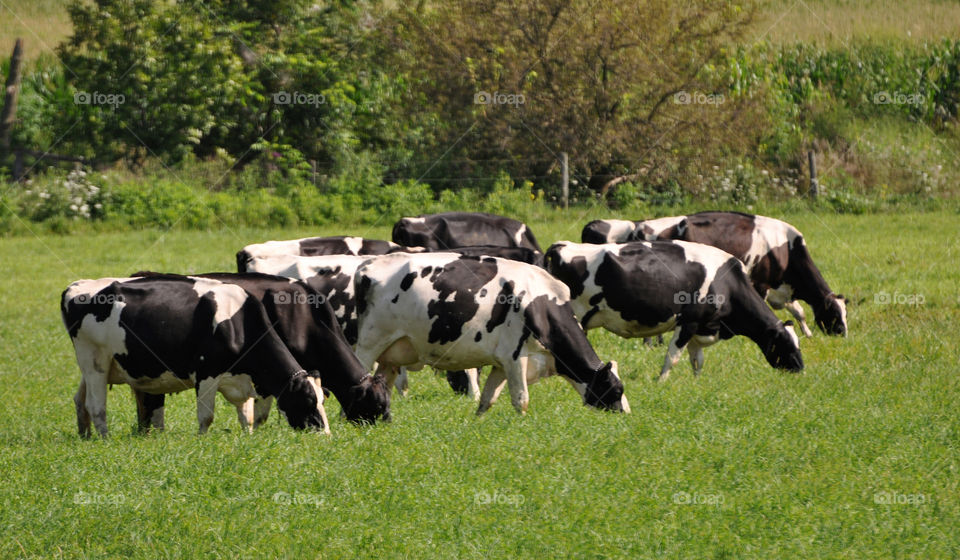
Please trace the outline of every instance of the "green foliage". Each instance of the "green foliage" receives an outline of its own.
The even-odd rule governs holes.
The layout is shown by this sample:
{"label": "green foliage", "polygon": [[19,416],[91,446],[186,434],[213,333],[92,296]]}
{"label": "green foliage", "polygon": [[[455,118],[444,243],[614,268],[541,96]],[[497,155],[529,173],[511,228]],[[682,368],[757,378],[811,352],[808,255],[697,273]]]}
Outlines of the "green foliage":
{"label": "green foliage", "polygon": [[145,0],[98,0],[95,4],[77,0],[69,6],[74,28],[73,36],[58,48],[58,54],[69,73],[70,91],[75,103],[64,103],[64,91],[58,90],[56,100],[49,100],[69,141],[88,154],[106,160],[124,157],[139,161],[149,155],[176,162],[196,148],[219,129],[230,128],[239,116],[230,110],[248,104],[250,86],[244,76],[239,58],[234,54],[231,39],[192,13],[179,11],[173,5]]}

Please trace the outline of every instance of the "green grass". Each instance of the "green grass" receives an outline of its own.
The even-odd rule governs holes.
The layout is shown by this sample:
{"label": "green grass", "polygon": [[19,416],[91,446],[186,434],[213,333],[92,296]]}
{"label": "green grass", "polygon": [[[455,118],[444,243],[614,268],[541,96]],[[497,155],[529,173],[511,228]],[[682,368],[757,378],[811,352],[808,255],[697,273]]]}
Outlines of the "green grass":
{"label": "green grass", "polygon": [[[237,247],[257,240],[336,232],[311,230],[91,234],[0,239],[0,334],[4,351],[0,361],[0,474],[0,526],[6,527],[0,557],[352,557],[479,557],[892,558],[944,558],[960,556],[958,387],[956,330],[960,317],[957,214],[842,216],[800,212],[784,216],[802,230],[831,286],[851,297],[850,339],[815,337],[802,342],[807,370],[796,376],[770,370],[753,344],[739,338],[707,349],[704,375],[694,379],[685,360],[664,385],[653,383],[665,350],[595,331],[590,336],[602,358],[619,360],[634,414],[614,416],[583,407],[567,383],[554,377],[532,386],[530,414],[518,417],[505,397],[481,420],[473,415],[475,404],[450,392],[442,378],[426,371],[412,374],[410,397],[394,400],[394,423],[358,429],[337,418],[338,404],[328,400],[333,436],[296,433],[275,418],[254,435],[242,435],[231,407],[220,399],[211,433],[197,437],[194,396],[189,391],[168,399],[166,433],[133,436],[134,408],[127,388],[116,386],[108,395],[109,440],[82,441],[76,436],[72,397],[80,374],[58,314],[58,294],[72,279],[124,274],[143,268],[181,272],[230,270]],[[544,243],[577,237],[583,222],[607,214],[599,209],[586,216],[572,213],[562,221],[530,224]],[[874,298],[877,293],[922,294],[924,305],[879,305]],[[350,232],[385,238],[387,226]]]}
{"label": "green grass", "polygon": [[59,42],[65,39],[70,34],[72,27],[66,8],[68,2],[64,0],[27,0],[17,1],[5,0],[0,6],[0,57],[9,57],[16,38],[23,38],[26,58],[32,60],[43,54],[51,54]]}

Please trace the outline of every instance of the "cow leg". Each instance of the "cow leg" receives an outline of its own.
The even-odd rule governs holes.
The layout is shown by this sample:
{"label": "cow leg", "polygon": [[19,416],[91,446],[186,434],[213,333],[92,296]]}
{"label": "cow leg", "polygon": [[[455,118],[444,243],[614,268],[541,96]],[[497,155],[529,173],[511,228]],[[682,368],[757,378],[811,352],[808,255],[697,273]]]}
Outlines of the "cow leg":
{"label": "cow leg", "polygon": [[529,398],[527,378],[528,371],[530,367],[529,361],[529,357],[525,356],[519,359],[507,369],[507,380],[513,406],[521,415],[526,414],[529,403]]}
{"label": "cow leg", "polygon": [[690,362],[693,369],[693,373],[696,377],[701,373],[704,362],[704,357],[703,346],[698,343],[695,336],[687,346]]}
{"label": "cow leg", "polygon": [[496,401],[499,395],[506,383],[506,375],[503,369],[499,366],[494,366],[486,381],[480,398],[480,402],[477,411],[477,415],[481,415],[489,409]]}
{"label": "cow leg", "polygon": [[480,368],[471,368],[464,371],[468,381],[467,394],[474,402],[479,402],[480,398],[479,376]]}
{"label": "cow leg", "polygon": [[669,377],[669,373],[679,360],[682,354],[683,349],[691,339],[693,335],[694,330],[684,326],[676,329],[675,333],[668,346],[668,350],[663,367],[656,381],[663,381]]}
{"label": "cow leg", "polygon": [[390,388],[396,386],[400,396],[404,396],[403,391],[399,388],[398,383],[399,372],[402,370],[405,374],[405,368],[400,368],[393,366],[387,366],[381,362],[377,362],[377,368],[375,374],[384,376],[386,387]]}
{"label": "cow leg", "polygon": [[254,420],[253,425],[254,429],[265,423],[268,418],[274,397],[269,397],[257,398],[254,401]]}
{"label": "cow leg", "polygon": [[806,323],[806,316],[801,304],[798,300],[793,300],[786,303],[784,306],[796,320],[800,327],[805,337],[812,337],[813,333]]}
{"label": "cow leg", "polygon": [[212,423],[213,419],[217,392],[219,383],[217,377],[208,377],[199,381],[196,386],[197,404],[198,430],[199,434],[204,434]]}
{"label": "cow leg", "polygon": [[399,374],[395,374],[394,383],[398,392],[402,396],[406,397],[408,390],[408,375],[407,370],[405,367],[395,368],[399,370]]}
{"label": "cow leg", "polygon": [[236,407],[239,421],[243,430],[248,433],[252,433],[255,425],[255,400],[251,397],[238,403],[234,403]]}
{"label": "cow leg", "polygon": [[159,395],[147,393],[138,390],[131,387],[137,405],[138,427],[138,433],[145,433],[150,430],[151,426],[162,431],[164,428],[164,409],[165,395]]}
{"label": "cow leg", "polygon": [[91,418],[86,408],[86,385],[82,376],[81,381],[78,389],[74,396],[75,407],[76,409],[78,430],[80,437],[85,439],[90,437]]}

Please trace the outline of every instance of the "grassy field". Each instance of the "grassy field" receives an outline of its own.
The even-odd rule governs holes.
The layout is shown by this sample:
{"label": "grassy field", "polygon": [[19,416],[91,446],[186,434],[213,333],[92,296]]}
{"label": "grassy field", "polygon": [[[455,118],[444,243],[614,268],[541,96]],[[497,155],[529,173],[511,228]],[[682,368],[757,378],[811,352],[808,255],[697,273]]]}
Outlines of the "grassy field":
{"label": "grassy field", "polygon": [[808,42],[841,45],[860,40],[881,41],[937,41],[944,37],[955,37],[960,31],[960,4],[951,1],[929,0],[911,0],[900,2],[892,2],[881,0],[771,0],[760,3],[762,7],[755,28],[757,35],[755,39],[765,38],[776,43]]}
{"label": "grassy field", "polygon": [[[584,408],[566,382],[552,378],[531,387],[531,413],[518,417],[505,397],[482,420],[474,417],[475,404],[450,392],[442,378],[426,371],[412,374],[410,397],[395,400],[393,424],[357,428],[338,418],[338,404],[328,400],[333,436],[296,433],[275,418],[254,435],[242,435],[232,409],[220,398],[212,432],[198,438],[192,392],[168,398],[166,433],[134,436],[134,410],[128,389],[116,386],[107,399],[111,439],[82,441],[76,435],[72,399],[80,374],[58,314],[58,294],[72,279],[124,274],[143,268],[181,272],[231,269],[236,248],[253,241],[335,231],[150,232],[0,239],[0,260],[8,268],[0,280],[0,396],[4,405],[0,418],[0,526],[6,527],[0,557],[322,557],[501,558],[505,557],[864,558],[947,558],[960,556],[958,377],[956,327],[960,319],[957,214],[843,216],[800,213],[784,216],[804,231],[814,256],[833,288],[851,298],[849,339],[815,337],[802,342],[807,369],[798,376],[770,370],[752,342],[736,339],[707,349],[704,375],[694,378],[685,359],[665,385],[652,382],[666,351],[597,331],[590,336],[602,358],[619,360],[634,414],[615,415]],[[577,237],[582,224],[602,211],[531,225],[543,244]],[[387,226],[349,232],[386,238]]]}

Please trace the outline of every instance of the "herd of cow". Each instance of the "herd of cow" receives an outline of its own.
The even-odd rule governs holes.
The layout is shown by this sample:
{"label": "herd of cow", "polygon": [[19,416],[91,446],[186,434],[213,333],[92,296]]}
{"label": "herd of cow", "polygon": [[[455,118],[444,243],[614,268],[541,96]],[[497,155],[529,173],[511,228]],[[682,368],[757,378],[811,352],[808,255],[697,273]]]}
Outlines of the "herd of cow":
{"label": "herd of cow", "polygon": [[[200,433],[211,425],[217,392],[236,407],[241,425],[249,431],[266,420],[273,401],[290,426],[330,431],[323,404],[326,393],[333,393],[349,421],[389,420],[392,386],[403,395],[407,389],[406,371],[429,365],[446,371],[452,388],[479,401],[478,415],[490,408],[506,383],[514,408],[523,414],[528,408],[528,384],[557,373],[576,389],[585,404],[608,410],[630,412],[616,362],[602,362],[584,332],[598,326],[624,337],[650,337],[673,331],[659,379],[666,378],[686,347],[695,373],[703,369],[703,347],[739,334],[753,340],[772,367],[796,372],[804,367],[792,321],[781,322],[767,305],[790,310],[807,336],[811,335],[798,299],[812,306],[816,326],[829,335],[847,335],[845,298],[832,292],[811,259],[800,231],[783,221],[726,211],[644,221],[598,220],[585,225],[580,244],[561,240],[542,253],[532,232],[520,221],[482,213],[445,213],[400,219],[393,228],[393,242],[352,237],[321,237],[247,245],[237,255],[238,272],[185,275],[141,272],[125,277],[75,281],[62,293],[61,312],[83,376],[75,400],[79,433],[88,438],[92,425],[106,437],[106,393],[109,384],[130,384],[136,399],[139,429],[163,428],[164,394],[195,388]],[[481,392],[478,367],[492,366]]]}

